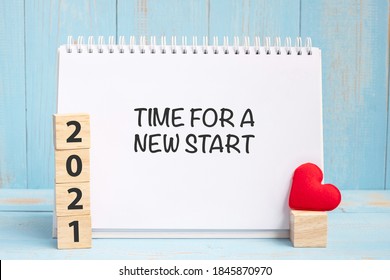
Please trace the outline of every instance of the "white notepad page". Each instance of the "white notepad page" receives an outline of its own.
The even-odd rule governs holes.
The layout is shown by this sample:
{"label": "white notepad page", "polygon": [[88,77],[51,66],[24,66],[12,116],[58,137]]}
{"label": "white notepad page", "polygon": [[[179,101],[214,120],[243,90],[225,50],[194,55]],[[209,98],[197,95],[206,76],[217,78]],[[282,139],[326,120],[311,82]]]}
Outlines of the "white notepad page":
{"label": "white notepad page", "polygon": [[[141,54],[137,45],[133,54],[127,50],[121,53],[116,45],[111,54],[105,45],[101,54],[96,48],[90,54],[84,46],[81,53],[75,49],[69,54],[64,45],[59,48],[58,93],[58,113],[89,113],[91,120],[90,178],[93,237],[278,237],[287,236],[289,227],[288,198],[292,175],[295,168],[306,162],[312,162],[323,168],[321,65],[321,51],[316,48],[311,48],[311,55],[304,51],[299,55],[294,51],[288,56],[284,47],[278,56],[274,49],[267,55],[263,47],[257,55],[252,47],[248,55],[243,52],[224,54],[222,48],[216,55],[210,47],[207,55],[199,48],[198,54],[166,51],[165,55],[158,51],[152,55],[148,49]],[[148,112],[138,108],[157,108],[161,118],[166,108],[170,108],[168,125],[149,126]],[[164,134],[180,141],[176,153],[164,151]],[[140,150],[146,133],[148,142],[156,142],[150,149],[163,151],[151,153],[148,145],[145,151]],[[233,111],[233,117],[222,127],[220,119],[223,107],[226,119]],[[206,111],[205,121],[210,126],[214,123],[214,111],[219,115],[214,127],[204,126],[202,119]],[[228,152],[226,145],[230,136],[230,146],[239,138],[239,143]],[[174,110],[176,118],[174,128],[171,117]],[[141,139],[135,152],[136,135]],[[221,140],[223,150],[218,149]]]}

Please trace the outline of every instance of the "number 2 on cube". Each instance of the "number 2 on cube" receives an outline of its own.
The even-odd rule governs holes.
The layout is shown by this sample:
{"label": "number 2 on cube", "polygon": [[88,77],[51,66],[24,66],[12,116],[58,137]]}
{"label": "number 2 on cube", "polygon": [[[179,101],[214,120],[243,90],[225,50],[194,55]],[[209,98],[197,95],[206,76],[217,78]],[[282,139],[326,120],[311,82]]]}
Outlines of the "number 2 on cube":
{"label": "number 2 on cube", "polygon": [[77,121],[73,120],[66,123],[68,127],[70,126],[74,126],[75,128],[74,132],[67,138],[66,142],[69,143],[80,143],[82,142],[82,138],[76,138],[76,136],[80,133],[81,129],[81,124]]}

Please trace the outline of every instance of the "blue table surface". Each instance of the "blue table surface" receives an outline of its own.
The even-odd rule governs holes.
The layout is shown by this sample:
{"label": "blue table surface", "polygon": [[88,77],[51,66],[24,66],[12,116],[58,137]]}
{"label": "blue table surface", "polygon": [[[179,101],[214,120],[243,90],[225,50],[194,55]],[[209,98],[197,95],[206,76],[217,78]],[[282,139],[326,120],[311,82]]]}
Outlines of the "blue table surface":
{"label": "blue table surface", "polygon": [[293,248],[289,239],[93,239],[93,249],[65,250],[56,250],[56,240],[52,238],[53,198],[53,190],[20,190],[0,189],[0,259],[140,259],[144,260],[181,259],[185,260],[194,259],[206,260],[211,259],[271,259],[390,259],[390,191],[342,191],[343,201],[337,209],[329,213],[328,224],[328,248]]}

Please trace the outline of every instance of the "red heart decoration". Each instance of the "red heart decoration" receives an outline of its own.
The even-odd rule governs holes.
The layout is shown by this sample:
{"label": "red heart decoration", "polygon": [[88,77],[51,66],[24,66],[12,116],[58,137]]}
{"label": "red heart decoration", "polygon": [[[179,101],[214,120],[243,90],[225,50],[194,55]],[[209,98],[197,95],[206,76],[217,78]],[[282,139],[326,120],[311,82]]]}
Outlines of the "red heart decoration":
{"label": "red heart decoration", "polygon": [[305,163],[297,168],[294,173],[289,200],[289,205],[291,209],[300,210],[323,211],[330,211],[336,208],[341,203],[341,194],[338,188],[331,184],[321,184],[323,177],[323,172],[317,165],[310,163]]}

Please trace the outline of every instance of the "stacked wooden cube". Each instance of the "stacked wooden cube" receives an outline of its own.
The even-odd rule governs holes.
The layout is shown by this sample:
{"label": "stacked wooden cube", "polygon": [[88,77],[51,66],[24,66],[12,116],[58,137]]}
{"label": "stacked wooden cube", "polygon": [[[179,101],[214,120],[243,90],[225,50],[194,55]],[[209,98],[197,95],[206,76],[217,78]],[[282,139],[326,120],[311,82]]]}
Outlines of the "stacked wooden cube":
{"label": "stacked wooden cube", "polygon": [[290,215],[290,239],[294,247],[312,247],[323,248],[327,246],[327,241],[328,223],[327,212],[323,211],[307,211],[291,210]]}
{"label": "stacked wooden cube", "polygon": [[55,161],[55,212],[57,220],[57,239],[58,249],[91,248],[92,239],[90,201],[90,118],[88,114],[70,114],[62,115],[56,114],[53,119],[54,123]]}

